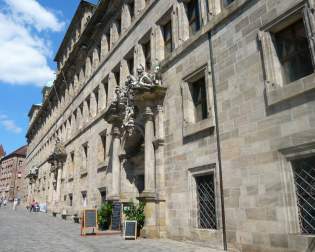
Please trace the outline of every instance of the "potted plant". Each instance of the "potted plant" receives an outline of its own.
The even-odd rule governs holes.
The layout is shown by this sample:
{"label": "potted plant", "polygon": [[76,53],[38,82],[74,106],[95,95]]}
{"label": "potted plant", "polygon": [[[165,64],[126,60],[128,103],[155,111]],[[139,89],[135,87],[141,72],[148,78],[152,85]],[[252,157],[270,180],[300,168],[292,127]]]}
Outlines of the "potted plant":
{"label": "potted plant", "polygon": [[141,202],[138,204],[134,204],[133,202],[129,202],[128,205],[128,207],[124,208],[124,210],[123,211],[126,217],[126,220],[133,220],[137,221],[137,236],[140,236],[140,230],[143,228],[145,219],[144,210],[145,203]]}
{"label": "potted plant", "polygon": [[98,211],[98,223],[99,227],[101,230],[105,230],[109,229],[110,224],[111,220],[112,212],[112,204],[108,202],[107,202],[103,204],[102,204]]}

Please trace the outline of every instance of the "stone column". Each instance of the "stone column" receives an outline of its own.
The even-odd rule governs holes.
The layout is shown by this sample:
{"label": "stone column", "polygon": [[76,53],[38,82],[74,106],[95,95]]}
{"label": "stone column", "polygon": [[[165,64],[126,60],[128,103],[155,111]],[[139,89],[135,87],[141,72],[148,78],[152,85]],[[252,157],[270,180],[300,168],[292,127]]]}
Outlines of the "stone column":
{"label": "stone column", "polygon": [[153,113],[151,108],[150,107],[146,107],[145,113],[144,118],[145,116],[145,190],[144,188],[145,193],[154,193],[155,191],[155,158],[153,142],[154,138],[154,130]]}
{"label": "stone column", "polygon": [[[61,190],[61,179],[62,169],[59,167],[58,168],[57,173],[57,180],[56,195],[56,202],[60,202]],[[58,166],[61,166],[59,164],[58,164]]]}
{"label": "stone column", "polygon": [[119,127],[115,126],[114,126],[112,134],[113,141],[112,152],[112,198],[115,199],[119,199],[120,189],[120,161],[119,157],[120,141],[120,131]]}

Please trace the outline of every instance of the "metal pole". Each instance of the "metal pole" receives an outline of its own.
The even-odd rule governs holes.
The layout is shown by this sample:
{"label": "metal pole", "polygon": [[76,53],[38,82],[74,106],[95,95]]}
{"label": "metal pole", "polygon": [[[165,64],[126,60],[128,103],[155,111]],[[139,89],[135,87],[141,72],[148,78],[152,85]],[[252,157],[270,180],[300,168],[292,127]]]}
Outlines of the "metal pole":
{"label": "metal pole", "polygon": [[224,250],[227,251],[227,247],[226,228],[225,216],[224,197],[223,187],[222,166],[221,152],[220,137],[219,127],[218,112],[217,107],[216,86],[216,81],[214,72],[213,57],[212,38],[211,31],[209,31],[208,34],[209,46],[210,54],[210,58],[212,82],[213,91],[214,107],[215,125],[217,145],[218,159],[219,181],[220,179],[220,190],[221,212],[222,220],[223,244]]}

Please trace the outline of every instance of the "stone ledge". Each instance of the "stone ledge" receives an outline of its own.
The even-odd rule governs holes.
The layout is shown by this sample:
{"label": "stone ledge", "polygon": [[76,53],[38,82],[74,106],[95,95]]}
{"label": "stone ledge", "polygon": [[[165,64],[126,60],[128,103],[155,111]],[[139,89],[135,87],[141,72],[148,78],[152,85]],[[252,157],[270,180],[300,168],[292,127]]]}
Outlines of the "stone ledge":
{"label": "stone ledge", "polygon": [[209,129],[215,126],[215,125],[212,118],[210,118],[194,123],[185,123],[183,129],[183,136],[184,138],[198,133],[207,129]]}
{"label": "stone ledge", "polygon": [[274,90],[266,91],[267,100],[267,104],[268,106],[272,106],[285,101],[293,98],[300,95],[304,95],[304,94],[313,90],[315,90],[315,73],[312,74],[293,82],[285,85]]}

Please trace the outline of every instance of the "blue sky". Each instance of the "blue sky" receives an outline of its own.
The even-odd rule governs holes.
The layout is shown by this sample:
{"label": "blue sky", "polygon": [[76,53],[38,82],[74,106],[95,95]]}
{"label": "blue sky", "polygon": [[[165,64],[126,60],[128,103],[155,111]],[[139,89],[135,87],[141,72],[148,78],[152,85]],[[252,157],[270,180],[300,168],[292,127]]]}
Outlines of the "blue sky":
{"label": "blue sky", "polygon": [[[0,142],[8,154],[26,143],[25,137],[28,125],[28,113],[32,104],[41,103],[41,92],[42,86],[51,83],[54,78],[54,74],[56,65],[53,59],[58,48],[63,38],[65,32],[78,5],[81,0],[0,0],[0,53],[1,57],[0,64]],[[90,2],[97,2],[97,0],[90,0]]]}

